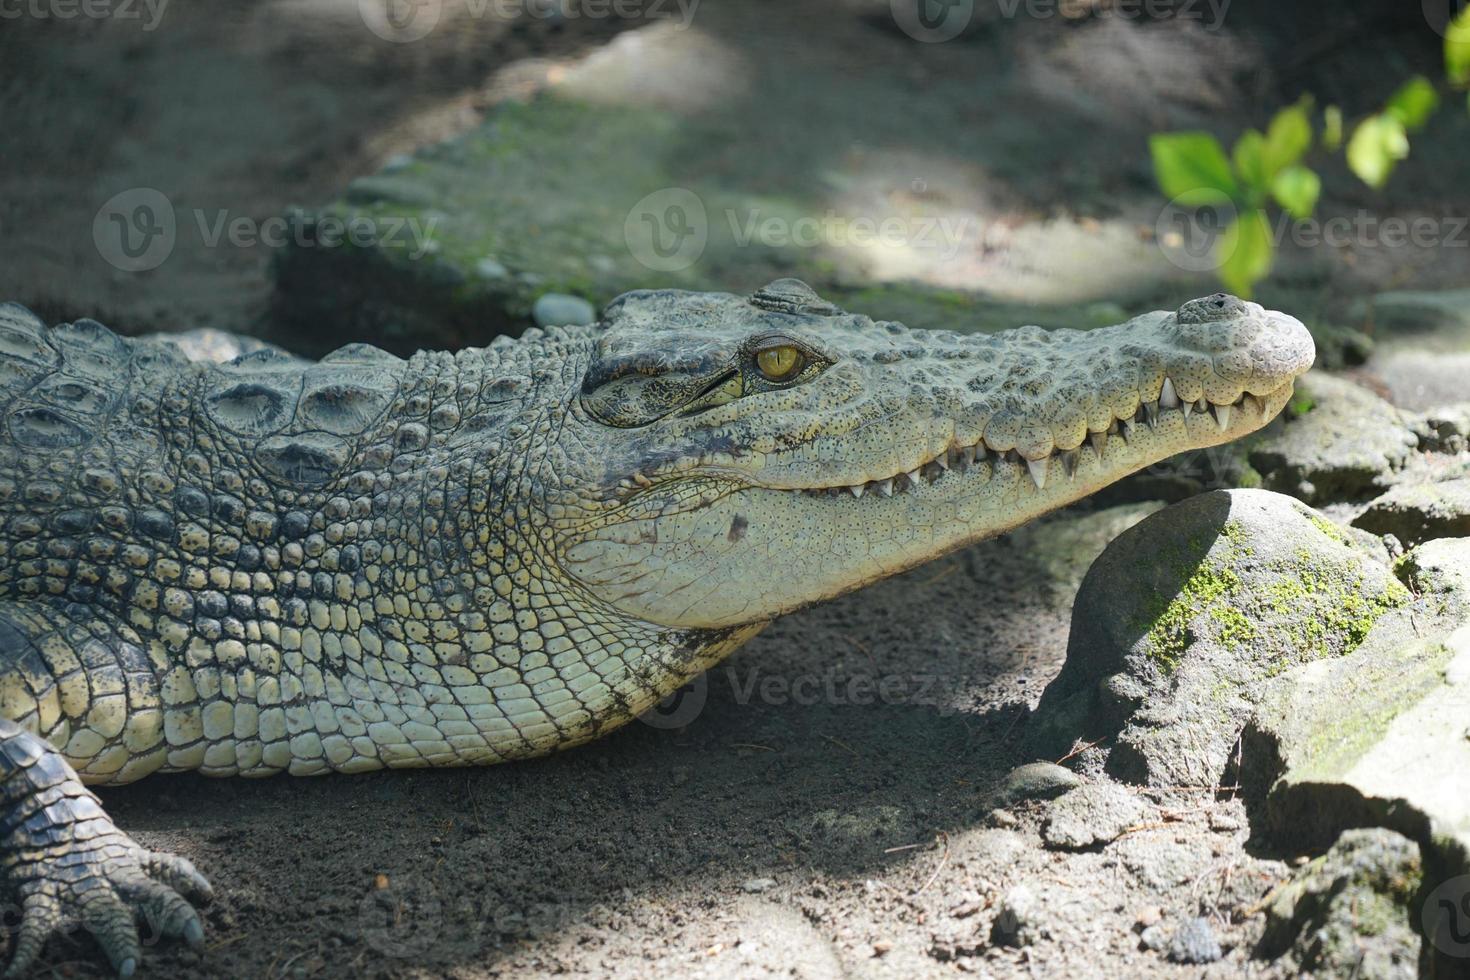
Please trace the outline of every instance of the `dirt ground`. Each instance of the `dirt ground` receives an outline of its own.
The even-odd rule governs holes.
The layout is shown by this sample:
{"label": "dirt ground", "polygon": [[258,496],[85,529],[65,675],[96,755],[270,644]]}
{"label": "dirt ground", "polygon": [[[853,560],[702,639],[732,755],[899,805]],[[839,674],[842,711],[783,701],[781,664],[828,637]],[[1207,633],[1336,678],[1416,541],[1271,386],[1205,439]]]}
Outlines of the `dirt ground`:
{"label": "dirt ground", "polygon": [[[1103,853],[1043,850],[1034,813],[992,820],[985,794],[1021,756],[1026,712],[1063,661],[1071,599],[1082,571],[1124,519],[1077,510],[774,625],[705,681],[668,721],[635,724],[605,741],[556,758],[490,769],[250,782],[167,776],[101,794],[118,823],[145,844],[192,858],[220,894],[207,914],[207,950],[151,949],[143,968],[156,977],[714,976],[1271,976],[1247,959],[1260,919],[1234,919],[1285,875],[1285,863],[1249,851],[1240,805],[1228,799],[1155,798],[1152,817]],[[531,92],[564,64],[638,24],[614,19],[501,23],[487,17],[418,45],[385,46],[362,32],[354,2],[276,2],[169,8],[168,31],[156,35],[101,22],[29,20],[0,34],[0,295],[25,301],[51,320],[89,315],[133,332],[205,325],[249,332],[266,313],[270,291],[268,250],[183,248],[143,284],[100,260],[89,232],[99,203],[126,187],[162,187],[180,203],[266,219],[290,204],[321,200],[392,156],[474,125],[499,98]],[[1124,119],[1133,112],[1128,86],[1186,93],[1149,123],[1172,126],[1202,113],[1244,118],[1309,83],[1331,98],[1356,57],[1415,64],[1412,33],[1341,17],[1313,61],[1285,58],[1273,32],[1244,36],[1230,77],[1164,69],[1190,63],[1182,48],[1142,82],[1119,69],[1137,57],[1113,46],[1019,63],[1090,110]],[[1106,163],[1007,185],[1017,211],[1092,210],[1148,179],[1121,153]],[[1207,915],[1230,950],[1211,967],[1178,967],[1140,948],[1137,925]],[[1052,938],[1022,951],[987,944],[998,896],[1023,881],[1043,894]],[[820,43],[860,47],[885,29],[883,3],[811,3],[799,4]],[[1413,213],[1452,193],[1433,152],[1376,204]],[[1443,253],[1364,269],[1365,283],[1435,285],[1464,277]],[[82,938],[51,946],[47,961],[53,976],[102,976],[91,942]],[[958,116],[978,125],[1000,114],[980,91]]]}

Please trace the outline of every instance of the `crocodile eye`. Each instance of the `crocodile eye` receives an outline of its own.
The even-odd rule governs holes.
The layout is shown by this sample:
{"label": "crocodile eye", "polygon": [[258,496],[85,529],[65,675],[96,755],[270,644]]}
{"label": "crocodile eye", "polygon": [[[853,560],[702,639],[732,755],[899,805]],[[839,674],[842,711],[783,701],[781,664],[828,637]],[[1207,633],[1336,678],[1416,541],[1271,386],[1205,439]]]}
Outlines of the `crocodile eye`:
{"label": "crocodile eye", "polygon": [[785,382],[796,376],[805,367],[805,359],[800,350],[790,345],[780,345],[758,351],[755,358],[757,368],[766,380],[773,382]]}

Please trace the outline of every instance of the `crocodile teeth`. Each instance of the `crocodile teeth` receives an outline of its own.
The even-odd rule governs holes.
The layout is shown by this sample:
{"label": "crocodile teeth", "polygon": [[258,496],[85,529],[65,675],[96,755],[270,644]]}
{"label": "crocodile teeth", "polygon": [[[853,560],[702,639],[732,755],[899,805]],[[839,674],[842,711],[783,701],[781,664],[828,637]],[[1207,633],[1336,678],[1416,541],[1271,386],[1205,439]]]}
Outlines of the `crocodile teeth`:
{"label": "crocodile teeth", "polygon": [[950,450],[946,450],[934,459],[933,462],[938,465],[941,469],[948,470],[950,466],[949,458],[950,454]]}
{"label": "crocodile teeth", "polygon": [[886,497],[891,497],[893,493],[893,481],[891,478],[876,483],[876,489]]}
{"label": "crocodile teeth", "polygon": [[1181,405],[1183,416],[1187,420],[1192,411],[1195,407],[1192,402],[1184,401]]}
{"label": "crocodile teeth", "polygon": [[973,445],[964,447],[962,454],[968,465],[972,465],[976,462],[978,447]]}
{"label": "crocodile teeth", "polygon": [[920,479],[920,470],[916,468],[916,469],[909,471],[905,474],[907,477],[911,486],[918,486]]}
{"label": "crocodile teeth", "polygon": [[1069,478],[1074,477],[1078,466],[1080,451],[1076,449],[1068,451],[1064,451],[1059,454],[1064,470]]}
{"label": "crocodile teeth", "polygon": [[1048,456],[1038,460],[1026,459],[1026,463],[1033,481],[1038,489],[1045,489],[1048,472]]}
{"label": "crocodile teeth", "polygon": [[1171,379],[1165,377],[1162,389],[1159,399],[1160,406],[1164,409],[1174,409],[1179,407],[1181,403]]}
{"label": "crocodile teeth", "polygon": [[1136,422],[1131,419],[1122,421],[1122,431],[1121,436],[1125,443],[1131,441],[1135,436]]}
{"label": "crocodile teeth", "polygon": [[1228,428],[1231,417],[1231,407],[1227,405],[1215,405],[1213,408],[1218,429],[1223,432]]}
{"label": "crocodile teeth", "polygon": [[1244,396],[1244,405],[1251,406],[1257,414],[1264,414],[1265,410],[1265,403],[1263,399],[1256,395],[1248,393]]}
{"label": "crocodile teeth", "polygon": [[1150,428],[1156,428],[1158,423],[1160,407],[1158,403],[1154,402],[1146,402],[1143,406],[1146,416],[1147,422]]}
{"label": "crocodile teeth", "polygon": [[1102,459],[1104,456],[1109,436],[1109,431],[1100,431],[1090,432],[1088,436],[1089,441],[1098,457]]}
{"label": "crocodile teeth", "polygon": [[864,493],[864,487],[860,485],[849,486],[848,488],[855,499],[856,498],[861,498]]}

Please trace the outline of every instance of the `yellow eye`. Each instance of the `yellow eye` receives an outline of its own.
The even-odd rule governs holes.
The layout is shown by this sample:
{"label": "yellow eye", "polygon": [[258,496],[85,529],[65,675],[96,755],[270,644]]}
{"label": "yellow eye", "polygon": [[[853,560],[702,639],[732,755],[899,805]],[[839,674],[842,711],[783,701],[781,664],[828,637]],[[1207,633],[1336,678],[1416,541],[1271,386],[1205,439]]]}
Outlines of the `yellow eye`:
{"label": "yellow eye", "polygon": [[804,367],[804,359],[802,354],[795,346],[783,345],[769,348],[759,351],[756,356],[756,366],[767,380],[778,382],[790,380]]}

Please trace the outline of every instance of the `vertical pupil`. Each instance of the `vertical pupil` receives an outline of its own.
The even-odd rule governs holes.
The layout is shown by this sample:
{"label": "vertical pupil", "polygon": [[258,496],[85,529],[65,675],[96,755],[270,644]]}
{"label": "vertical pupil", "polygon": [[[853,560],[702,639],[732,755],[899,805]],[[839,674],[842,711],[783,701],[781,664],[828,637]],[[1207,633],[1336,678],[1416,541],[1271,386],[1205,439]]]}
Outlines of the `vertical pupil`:
{"label": "vertical pupil", "polygon": [[761,371],[772,379],[779,379],[791,374],[797,364],[799,356],[794,348],[787,346],[783,346],[760,352],[757,359]]}

